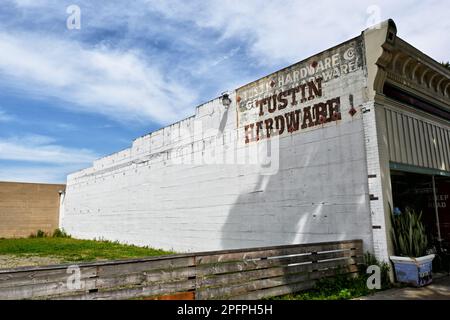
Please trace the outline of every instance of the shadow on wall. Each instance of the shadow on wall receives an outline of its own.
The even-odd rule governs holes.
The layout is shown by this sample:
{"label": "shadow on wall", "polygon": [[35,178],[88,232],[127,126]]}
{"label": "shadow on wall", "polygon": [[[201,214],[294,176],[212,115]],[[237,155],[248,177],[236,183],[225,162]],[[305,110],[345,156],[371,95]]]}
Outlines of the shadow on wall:
{"label": "shadow on wall", "polygon": [[[259,175],[256,183],[242,180],[239,196],[229,212],[227,219],[221,231],[221,248],[231,249],[346,240],[363,239],[366,246],[371,243],[370,216],[368,204],[367,179],[367,172],[362,150],[349,150],[348,148],[359,148],[363,145],[344,142],[347,138],[337,136],[319,143],[308,143],[300,149],[298,141],[294,142],[294,137],[290,137],[290,145],[285,148],[285,156],[281,148],[279,163],[280,170],[274,175]],[[360,158],[349,162],[349,152],[356,154],[360,151]],[[341,143],[347,143],[347,149],[343,148],[338,152]]]}
{"label": "shadow on wall", "polygon": [[[300,243],[299,234],[303,233],[306,226],[310,224],[313,219],[327,220],[327,216],[322,216],[320,204],[310,203],[301,200],[306,198],[306,184],[299,181],[297,189],[289,190],[288,186],[293,178],[289,171],[282,171],[272,176],[259,176],[253,190],[240,194],[230,211],[222,230],[221,240],[223,249],[234,249]],[[314,206],[318,208],[312,212]]]}

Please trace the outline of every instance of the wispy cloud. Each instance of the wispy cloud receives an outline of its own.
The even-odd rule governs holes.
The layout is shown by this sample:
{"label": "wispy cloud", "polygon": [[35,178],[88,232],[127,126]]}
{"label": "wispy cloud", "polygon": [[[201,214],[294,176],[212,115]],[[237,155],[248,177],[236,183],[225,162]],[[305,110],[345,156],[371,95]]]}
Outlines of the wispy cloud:
{"label": "wispy cloud", "polygon": [[0,166],[0,181],[22,182],[39,183],[66,183],[66,177],[68,172],[73,172],[79,169],[79,168],[75,166],[65,165],[52,166],[38,165],[32,165],[27,166],[9,165],[4,165]]}
{"label": "wispy cloud", "polygon": [[98,155],[91,151],[86,149],[67,148],[56,143],[56,140],[50,137],[38,135],[27,135],[5,138],[0,138],[0,160],[9,160],[52,164],[59,165],[77,165],[79,166],[91,164],[94,159],[98,158]]}
{"label": "wispy cloud", "polygon": [[28,135],[0,138],[0,181],[14,181],[29,182],[52,183],[65,183],[67,174],[91,165],[93,160],[99,157],[95,152],[86,149],[70,148],[60,145],[56,139],[47,136],[28,134]]}
{"label": "wispy cloud", "polygon": [[[164,125],[192,114],[195,104],[203,102],[226,89],[263,75],[256,70],[285,66],[357,35],[374,20],[367,8],[377,6],[380,20],[393,18],[398,22],[400,35],[438,60],[449,60],[450,44],[441,37],[450,30],[450,7],[445,1],[371,0],[335,2],[320,0],[314,2],[299,0],[269,1],[263,0],[211,0],[207,1],[149,0],[97,2],[78,0],[82,16],[82,30],[78,33],[65,30],[66,6],[73,2],[54,0],[7,0],[21,11],[16,20],[7,17],[8,32],[0,32],[0,73],[4,74],[4,81],[20,86],[30,94],[54,97],[66,102],[61,106],[77,111],[98,113],[118,121],[151,121]],[[41,29],[34,26],[36,15]]]}
{"label": "wispy cloud", "polygon": [[[426,1],[414,1],[406,0],[392,1],[384,0],[338,1],[318,0],[313,2],[301,0],[268,1],[264,0],[221,0],[199,1],[159,0],[146,0],[149,7],[176,21],[188,21],[201,28],[209,28],[217,31],[224,42],[236,38],[244,40],[248,46],[249,54],[263,64],[287,63],[295,61],[329,47],[358,34],[376,20],[380,21],[393,17],[398,23],[400,35],[437,59],[445,59],[450,51],[450,43],[441,38],[450,31],[450,7],[447,1],[430,0]],[[367,9],[375,7],[377,11]]]}
{"label": "wispy cloud", "polygon": [[78,43],[50,37],[39,37],[33,34],[18,33],[13,35],[0,32],[0,69],[5,82],[14,78],[16,85],[28,90],[30,94],[52,96],[67,102],[64,107],[77,108],[84,112],[95,112],[120,121],[147,121],[151,120],[160,123],[169,123],[187,115],[192,111],[192,106],[195,95],[192,91],[178,84],[175,79],[166,79],[160,70],[146,61],[137,50],[117,51],[101,47],[85,48]]}
{"label": "wispy cloud", "polygon": [[48,1],[46,0],[10,0],[18,7],[33,7],[31,8],[37,7],[44,6],[48,4]]}
{"label": "wispy cloud", "polygon": [[9,0],[12,1],[17,7],[22,8],[31,8],[40,7],[44,6],[48,4],[48,1],[46,0]]}

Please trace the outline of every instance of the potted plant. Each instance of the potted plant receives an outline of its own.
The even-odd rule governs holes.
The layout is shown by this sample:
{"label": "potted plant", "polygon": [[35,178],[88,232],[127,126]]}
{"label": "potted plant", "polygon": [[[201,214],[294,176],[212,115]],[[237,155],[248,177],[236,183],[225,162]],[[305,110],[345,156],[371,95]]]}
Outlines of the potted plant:
{"label": "potted plant", "polygon": [[389,257],[393,261],[396,277],[398,282],[404,283],[418,287],[426,286],[432,282],[432,262],[436,255],[427,255],[427,251],[428,241],[424,226],[421,220],[422,213],[418,214],[413,210],[407,209],[402,213],[398,211],[392,214],[392,237],[396,256]]}

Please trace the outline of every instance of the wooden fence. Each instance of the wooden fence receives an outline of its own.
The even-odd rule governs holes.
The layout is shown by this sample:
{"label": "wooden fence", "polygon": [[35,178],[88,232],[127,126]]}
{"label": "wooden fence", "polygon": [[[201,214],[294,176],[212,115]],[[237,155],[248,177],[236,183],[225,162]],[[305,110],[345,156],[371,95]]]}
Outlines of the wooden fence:
{"label": "wooden fence", "polygon": [[318,279],[335,276],[338,272],[353,275],[357,274],[359,265],[363,261],[362,240],[347,241],[223,251],[175,255],[132,260],[85,263],[74,266],[63,265],[44,267],[36,267],[0,270],[0,299],[131,299],[135,298],[156,299],[196,299],[200,300],[219,299],[259,299],[292,293],[311,288]]}

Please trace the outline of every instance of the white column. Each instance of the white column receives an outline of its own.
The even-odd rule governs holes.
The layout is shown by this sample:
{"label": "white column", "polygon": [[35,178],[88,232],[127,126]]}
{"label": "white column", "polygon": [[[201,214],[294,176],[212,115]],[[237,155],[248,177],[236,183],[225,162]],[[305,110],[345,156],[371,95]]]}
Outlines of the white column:
{"label": "white column", "polygon": [[390,178],[389,158],[385,134],[384,125],[380,120],[377,124],[377,113],[384,112],[382,106],[376,105],[374,101],[366,103],[363,107],[363,120],[365,139],[368,174],[368,181],[370,200],[370,205],[372,228],[374,255],[381,261],[388,262],[391,250],[390,229],[390,207],[392,204],[392,198]]}

